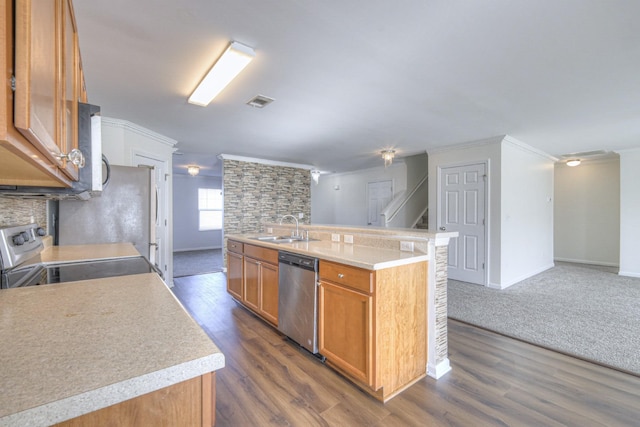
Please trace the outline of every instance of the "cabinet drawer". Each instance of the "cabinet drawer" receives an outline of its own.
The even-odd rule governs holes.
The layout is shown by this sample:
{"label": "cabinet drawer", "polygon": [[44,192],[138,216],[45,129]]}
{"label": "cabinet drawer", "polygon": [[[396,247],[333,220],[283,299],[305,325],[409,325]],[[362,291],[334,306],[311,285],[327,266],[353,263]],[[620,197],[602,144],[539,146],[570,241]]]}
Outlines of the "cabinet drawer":
{"label": "cabinet drawer", "polygon": [[236,241],[232,240],[228,240],[227,245],[227,249],[228,251],[237,253],[242,254],[243,252],[243,243]]}
{"label": "cabinet drawer", "polygon": [[346,286],[368,293],[373,293],[373,272],[369,270],[328,261],[319,260],[319,277],[322,279]]}
{"label": "cabinet drawer", "polygon": [[278,265],[278,251],[276,250],[253,245],[248,244],[244,244],[244,254],[253,258],[257,259],[273,264]]}

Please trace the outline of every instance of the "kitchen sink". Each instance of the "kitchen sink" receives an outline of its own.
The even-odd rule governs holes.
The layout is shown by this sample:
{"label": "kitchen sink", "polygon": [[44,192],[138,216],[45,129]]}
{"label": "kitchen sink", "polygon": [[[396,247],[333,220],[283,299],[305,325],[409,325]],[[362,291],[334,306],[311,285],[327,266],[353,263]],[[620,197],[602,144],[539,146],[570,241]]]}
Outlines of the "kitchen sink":
{"label": "kitchen sink", "polygon": [[318,241],[318,239],[314,239],[312,238],[308,239],[296,237],[286,236],[259,236],[253,237],[251,239],[279,244],[286,243],[303,242],[314,241]]}

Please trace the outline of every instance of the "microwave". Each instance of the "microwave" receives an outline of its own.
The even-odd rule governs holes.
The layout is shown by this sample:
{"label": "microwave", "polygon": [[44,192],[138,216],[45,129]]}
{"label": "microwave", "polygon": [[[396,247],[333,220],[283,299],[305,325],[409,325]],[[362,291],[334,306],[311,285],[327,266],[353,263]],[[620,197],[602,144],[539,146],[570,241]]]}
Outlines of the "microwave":
{"label": "microwave", "polygon": [[60,188],[54,187],[43,187],[0,185],[0,196],[6,197],[33,198],[58,200],[63,199],[72,199],[87,200],[100,194],[103,186],[103,162],[108,176],[109,166],[108,160],[102,154],[102,143],[100,107],[85,103],[78,103],[78,147],[85,157],[85,167],[78,169],[79,179],[73,182],[71,187]]}

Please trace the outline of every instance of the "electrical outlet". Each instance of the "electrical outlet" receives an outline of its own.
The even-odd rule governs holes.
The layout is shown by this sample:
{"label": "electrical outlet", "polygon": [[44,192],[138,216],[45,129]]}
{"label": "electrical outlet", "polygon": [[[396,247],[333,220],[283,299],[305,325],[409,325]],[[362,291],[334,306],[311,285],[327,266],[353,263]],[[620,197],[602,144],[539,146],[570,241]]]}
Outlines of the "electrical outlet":
{"label": "electrical outlet", "polygon": [[412,242],[401,241],[400,244],[400,250],[402,251],[406,251],[413,252],[414,250],[414,243]]}
{"label": "electrical outlet", "polygon": [[340,242],[340,234],[332,234],[331,237],[332,242]]}
{"label": "electrical outlet", "polygon": [[273,232],[273,228],[269,227],[267,229],[267,233],[270,234],[274,233]]}
{"label": "electrical outlet", "polygon": [[347,243],[353,244],[353,235],[344,235],[344,242]]}
{"label": "electrical outlet", "polygon": [[304,213],[299,213],[298,216],[299,219],[303,219],[304,217]]}

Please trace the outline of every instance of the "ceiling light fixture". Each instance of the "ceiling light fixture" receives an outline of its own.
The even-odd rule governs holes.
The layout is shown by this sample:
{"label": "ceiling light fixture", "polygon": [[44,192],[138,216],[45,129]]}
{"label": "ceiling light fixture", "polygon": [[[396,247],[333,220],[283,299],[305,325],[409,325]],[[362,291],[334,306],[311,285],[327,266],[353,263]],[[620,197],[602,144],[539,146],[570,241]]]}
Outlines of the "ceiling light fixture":
{"label": "ceiling light fixture", "polygon": [[231,42],[227,49],[212,67],[188,99],[189,103],[201,106],[207,106],[252,60],[255,56],[255,52],[252,48],[237,42]]}
{"label": "ceiling light fixture", "polygon": [[582,162],[578,159],[571,159],[566,161],[566,165],[570,167],[574,167],[580,165],[581,163]]}
{"label": "ceiling light fixture", "polygon": [[387,167],[391,164],[395,156],[395,150],[389,149],[381,151],[382,158],[384,159],[384,166]]}
{"label": "ceiling light fixture", "polygon": [[200,166],[190,165],[187,167],[187,171],[189,175],[194,176],[195,176],[199,174]]}
{"label": "ceiling light fixture", "polygon": [[321,172],[318,170],[311,170],[310,173],[312,178],[316,185],[319,183],[319,179]]}

